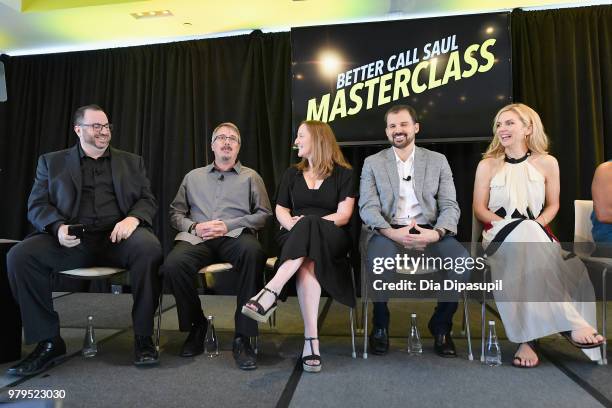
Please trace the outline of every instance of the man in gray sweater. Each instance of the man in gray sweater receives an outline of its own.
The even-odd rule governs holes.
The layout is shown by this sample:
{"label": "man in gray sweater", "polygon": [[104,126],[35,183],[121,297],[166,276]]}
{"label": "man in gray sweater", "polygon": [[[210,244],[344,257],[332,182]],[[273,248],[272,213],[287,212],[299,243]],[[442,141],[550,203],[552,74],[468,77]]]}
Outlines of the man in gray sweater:
{"label": "man in gray sweater", "polygon": [[233,355],[240,369],[249,370],[256,368],[256,357],[248,339],[258,333],[257,323],[240,313],[240,307],[259,291],[258,278],[265,267],[266,257],[254,233],[263,228],[267,218],[271,215],[271,206],[262,178],[253,170],[242,165],[237,159],[241,143],[239,130],[233,123],[225,122],[216,127],[212,135],[212,148],[215,158],[213,164],[192,170],[184,177],[177,194],[170,206],[170,218],[172,227],[179,231],[175,238],[176,243],[161,269],[166,287],[170,288],[176,299],[180,331],[190,331],[181,351],[182,357],[191,357],[202,353],[207,324],[202,309],[196,285],[198,272],[202,267],[219,262],[228,262],[232,264],[237,275],[237,308],[235,312],[235,336],[233,344]]}

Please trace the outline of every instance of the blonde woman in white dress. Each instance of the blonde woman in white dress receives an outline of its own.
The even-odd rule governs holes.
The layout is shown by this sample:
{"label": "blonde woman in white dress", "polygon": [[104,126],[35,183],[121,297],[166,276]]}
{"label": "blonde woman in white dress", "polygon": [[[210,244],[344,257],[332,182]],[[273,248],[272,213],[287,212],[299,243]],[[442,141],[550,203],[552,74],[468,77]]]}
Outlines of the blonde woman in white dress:
{"label": "blonde woman in white dress", "polygon": [[597,333],[594,290],[585,267],[576,257],[565,257],[560,245],[547,227],[559,210],[560,179],[558,161],[547,153],[548,141],[538,114],[528,106],[519,103],[506,106],[497,113],[493,123],[494,137],[477,169],[474,188],[473,207],[476,218],[484,224],[483,243],[494,279],[502,279],[503,293],[495,295],[497,306],[509,340],[519,344],[512,365],[523,368],[531,368],[539,364],[535,340],[556,333],[561,333],[575,346],[581,348],[591,360],[600,359],[599,347],[605,339]]}

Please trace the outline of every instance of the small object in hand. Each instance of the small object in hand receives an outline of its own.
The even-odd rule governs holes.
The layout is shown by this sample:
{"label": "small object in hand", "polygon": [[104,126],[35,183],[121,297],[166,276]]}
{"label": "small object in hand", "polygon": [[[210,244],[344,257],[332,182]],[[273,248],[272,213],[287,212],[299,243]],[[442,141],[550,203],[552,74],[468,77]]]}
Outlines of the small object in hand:
{"label": "small object in hand", "polygon": [[72,236],[74,236],[80,239],[83,238],[83,235],[85,231],[85,226],[82,224],[75,224],[73,225],[68,225],[68,234]]}

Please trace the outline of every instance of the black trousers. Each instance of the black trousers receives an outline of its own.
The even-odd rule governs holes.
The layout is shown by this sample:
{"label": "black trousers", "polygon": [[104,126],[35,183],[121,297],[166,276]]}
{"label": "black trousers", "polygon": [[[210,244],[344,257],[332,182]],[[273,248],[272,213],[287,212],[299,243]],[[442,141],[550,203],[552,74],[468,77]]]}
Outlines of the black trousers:
{"label": "black trousers", "polygon": [[40,234],[29,237],[12,248],[7,257],[8,275],[12,291],[20,307],[26,343],[31,344],[59,335],[60,331],[59,318],[53,307],[52,292],[52,275],[60,271],[93,266],[103,266],[120,267],[129,270],[130,283],[132,290],[134,302],[132,310],[134,333],[141,336],[151,336],[153,332],[153,316],[157,307],[160,288],[158,270],[163,258],[161,246],[156,236],[146,228],[138,227],[127,240],[115,244],[110,241],[110,231],[100,232],[86,232],[79,245],[72,248],[61,247],[56,239],[48,234]]}
{"label": "black trousers", "polygon": [[[403,248],[388,238],[381,235],[374,235],[368,243],[367,254],[367,269],[366,273],[373,271],[373,259],[377,257],[392,258],[397,254],[410,253],[410,251]],[[458,302],[438,301],[437,305],[428,325],[430,332],[434,335],[445,334],[450,332],[452,328],[452,318],[458,307]],[[442,240],[428,245],[425,250],[425,256],[432,257],[469,258],[469,254],[465,248],[453,237],[449,236],[445,236]],[[387,328],[389,325],[390,317],[387,302],[377,302],[373,302],[374,322],[374,326],[378,328]],[[455,279],[462,282],[469,281],[471,270],[464,271],[460,274],[450,270],[448,271],[442,271],[445,279]],[[396,269],[392,268],[388,273],[394,274]]]}
{"label": "black trousers", "polygon": [[237,275],[237,307],[235,311],[235,330],[237,335],[250,336],[256,336],[258,332],[257,322],[241,314],[241,307],[261,289],[261,275],[265,266],[266,256],[255,236],[248,232],[244,232],[236,238],[222,237],[209,240],[196,245],[183,241],[178,241],[167,257],[160,270],[164,278],[164,287],[170,289],[175,296],[180,330],[189,331],[193,325],[201,324],[204,319],[201,302],[198,296],[197,286],[198,272],[202,267],[215,263],[228,262],[232,264]]}

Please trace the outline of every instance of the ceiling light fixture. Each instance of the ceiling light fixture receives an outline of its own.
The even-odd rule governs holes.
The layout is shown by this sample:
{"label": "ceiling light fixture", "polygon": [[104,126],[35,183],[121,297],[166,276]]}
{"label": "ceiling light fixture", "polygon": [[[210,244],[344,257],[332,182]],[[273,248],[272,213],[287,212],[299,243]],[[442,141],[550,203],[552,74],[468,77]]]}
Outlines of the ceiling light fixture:
{"label": "ceiling light fixture", "polygon": [[130,13],[130,14],[134,19],[153,18],[164,17],[168,17],[173,16],[172,12],[169,10],[158,10],[156,11],[149,11]]}

